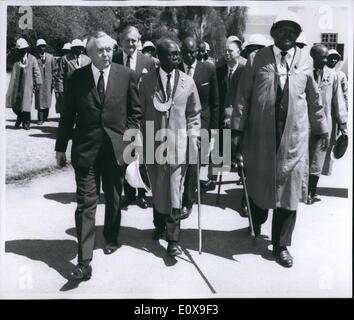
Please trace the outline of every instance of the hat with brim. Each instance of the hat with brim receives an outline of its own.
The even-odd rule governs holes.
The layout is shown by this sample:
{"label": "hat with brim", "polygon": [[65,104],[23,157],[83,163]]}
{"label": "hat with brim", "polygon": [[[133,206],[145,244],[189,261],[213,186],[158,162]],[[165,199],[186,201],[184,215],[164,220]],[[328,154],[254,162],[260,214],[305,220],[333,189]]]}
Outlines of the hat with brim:
{"label": "hat with brim", "polygon": [[348,135],[344,134],[342,134],[336,141],[333,148],[333,155],[335,159],[340,159],[345,153],[347,149],[348,145]]}
{"label": "hat with brim", "polygon": [[137,157],[134,161],[129,164],[126,169],[125,178],[131,187],[136,188],[143,188],[148,192],[152,191],[150,189],[150,183],[147,172],[145,164],[140,164],[139,161],[139,157]]}
{"label": "hat with brim", "polygon": [[28,42],[23,38],[19,38],[18,40],[17,38],[16,45],[16,49],[24,49],[29,47]]}
{"label": "hat with brim", "polygon": [[63,47],[62,46],[62,50],[70,50],[71,48],[71,43],[65,43]]}
{"label": "hat with brim", "polygon": [[71,44],[71,48],[76,47],[80,47],[85,48],[85,46],[83,42],[79,39],[74,39]]}
{"label": "hat with brim", "polygon": [[47,44],[45,40],[43,39],[38,39],[36,43],[37,48],[39,46],[46,46]]}
{"label": "hat with brim", "polygon": [[146,48],[151,48],[155,49],[155,45],[150,41],[145,41],[147,42],[144,42],[142,49],[144,50]]}
{"label": "hat with brim", "polygon": [[338,56],[339,59],[341,59],[341,55],[339,54],[337,50],[333,49],[329,49],[331,50],[328,50],[328,54],[327,58],[328,57],[332,55],[334,55]]}
{"label": "hat with brim", "polygon": [[242,46],[242,42],[237,36],[233,35],[232,35],[228,37],[226,41],[227,43],[231,42],[235,42],[239,44],[240,48]]}
{"label": "hat with brim", "polygon": [[264,47],[268,45],[268,41],[266,37],[261,34],[251,34],[247,42],[244,45],[245,48],[252,45],[264,46]]}
{"label": "hat with brim", "polygon": [[300,23],[300,19],[297,14],[291,11],[286,11],[278,15],[274,21],[270,31],[271,35],[273,33],[275,29],[276,29],[283,24],[287,23],[288,24],[293,25],[299,36],[302,31],[301,25]]}

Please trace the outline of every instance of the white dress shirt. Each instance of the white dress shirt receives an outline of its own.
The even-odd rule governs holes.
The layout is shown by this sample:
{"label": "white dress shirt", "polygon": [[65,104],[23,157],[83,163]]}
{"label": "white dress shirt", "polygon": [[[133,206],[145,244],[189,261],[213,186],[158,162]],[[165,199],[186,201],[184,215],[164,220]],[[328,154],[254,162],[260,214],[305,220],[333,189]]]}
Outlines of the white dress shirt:
{"label": "white dress shirt", "polygon": [[195,60],[193,64],[191,66],[188,66],[185,62],[184,65],[184,69],[186,74],[188,74],[188,68],[190,67],[190,75],[193,79],[194,75],[197,62],[197,60]]}
{"label": "white dress shirt", "polygon": [[[167,81],[167,74],[161,67],[159,69],[159,73],[163,87],[166,97],[167,97],[166,91]],[[173,93],[173,92],[175,77],[175,69],[173,69],[170,74],[171,74],[170,82],[171,86],[171,97]]]}
{"label": "white dress shirt", "polygon": [[[94,80],[96,86],[97,88],[99,78],[101,69],[100,71],[92,62],[91,64],[91,69],[93,74]],[[106,92],[108,80],[109,74],[111,67],[111,65],[109,65],[109,66],[101,71],[105,72],[103,74],[105,89]]]}
{"label": "white dress shirt", "polygon": [[[134,71],[136,70],[137,58],[137,51],[139,50],[135,50],[133,54],[129,55],[131,56],[130,61],[130,69],[134,70]],[[124,66],[126,66],[127,62],[128,53],[127,55],[123,50],[123,60]]]}
{"label": "white dress shirt", "polygon": [[[279,49],[277,46],[273,45],[273,52],[275,57],[277,68],[280,78],[280,82],[281,88],[283,88],[285,84],[287,77],[287,69],[286,65],[282,64],[281,61],[282,57],[281,52],[284,50]],[[287,55],[285,57],[287,63],[289,67],[291,66],[295,52],[295,48],[293,47],[287,51]]]}

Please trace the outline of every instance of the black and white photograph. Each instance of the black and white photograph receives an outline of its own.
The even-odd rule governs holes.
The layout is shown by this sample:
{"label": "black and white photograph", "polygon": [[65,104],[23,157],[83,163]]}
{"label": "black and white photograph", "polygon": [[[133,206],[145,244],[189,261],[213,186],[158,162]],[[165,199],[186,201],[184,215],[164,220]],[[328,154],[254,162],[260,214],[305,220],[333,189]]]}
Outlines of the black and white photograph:
{"label": "black and white photograph", "polygon": [[[353,158],[353,1],[343,1],[23,1],[0,2],[1,25],[0,192],[0,299],[170,299],[267,298],[352,298],[353,236],[352,194]],[[131,316],[156,313],[156,318],[167,318],[172,312],[188,314],[193,306],[181,310],[147,309],[142,305]],[[218,315],[218,305],[198,306],[199,314]]]}

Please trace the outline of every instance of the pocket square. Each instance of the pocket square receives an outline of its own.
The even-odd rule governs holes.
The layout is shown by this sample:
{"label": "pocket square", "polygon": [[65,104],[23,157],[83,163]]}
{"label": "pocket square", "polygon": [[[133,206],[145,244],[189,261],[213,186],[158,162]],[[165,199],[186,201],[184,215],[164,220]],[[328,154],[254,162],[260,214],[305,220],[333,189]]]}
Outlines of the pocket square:
{"label": "pocket square", "polygon": [[206,83],[202,83],[201,86],[205,86],[209,84],[209,82],[204,82]]}

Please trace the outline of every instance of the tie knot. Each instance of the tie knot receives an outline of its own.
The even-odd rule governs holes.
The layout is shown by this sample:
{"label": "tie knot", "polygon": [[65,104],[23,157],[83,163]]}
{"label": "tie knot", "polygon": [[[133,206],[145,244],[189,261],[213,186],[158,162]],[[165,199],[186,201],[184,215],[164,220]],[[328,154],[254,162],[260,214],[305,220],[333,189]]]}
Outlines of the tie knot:
{"label": "tie knot", "polygon": [[282,57],[285,57],[286,56],[288,52],[286,51],[281,51],[280,53]]}
{"label": "tie knot", "polygon": [[100,72],[100,76],[103,76],[104,75],[104,71],[102,70],[98,71]]}
{"label": "tie knot", "polygon": [[167,79],[169,80],[171,78],[171,74],[167,74]]}

